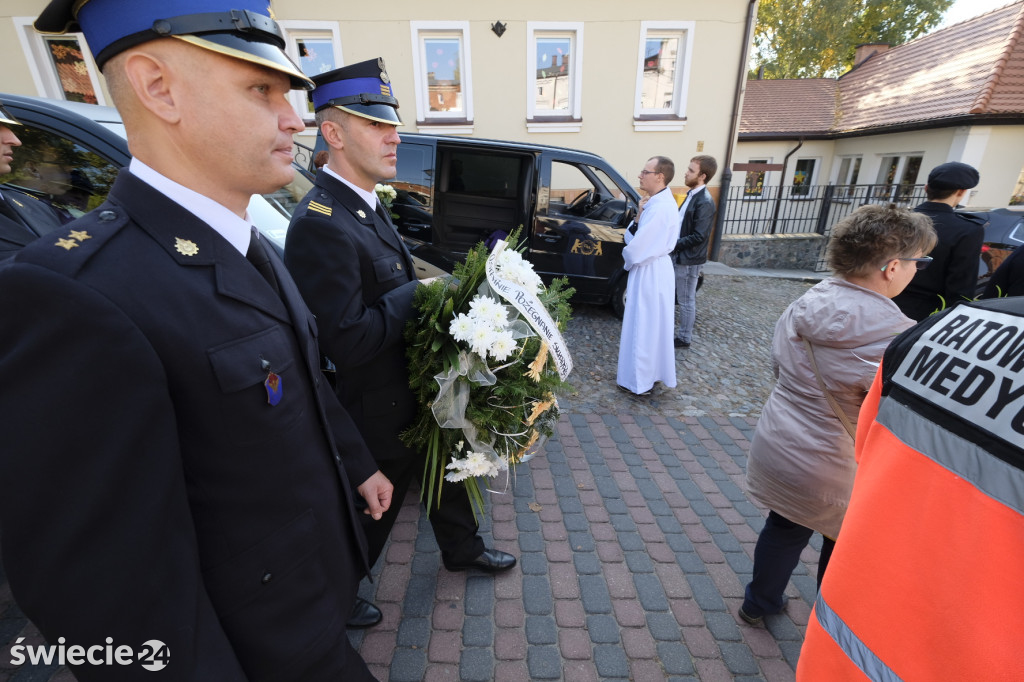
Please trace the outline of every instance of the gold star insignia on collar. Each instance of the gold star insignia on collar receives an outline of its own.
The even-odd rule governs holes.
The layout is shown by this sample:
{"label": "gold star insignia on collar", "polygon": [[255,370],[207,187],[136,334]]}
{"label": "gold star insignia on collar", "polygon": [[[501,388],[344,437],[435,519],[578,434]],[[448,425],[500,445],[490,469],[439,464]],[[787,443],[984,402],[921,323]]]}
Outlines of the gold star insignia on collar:
{"label": "gold star insignia on collar", "polygon": [[85,231],[71,230],[70,233],[70,237],[78,241],[83,241],[92,237]]}
{"label": "gold star insignia on collar", "polygon": [[80,245],[72,239],[61,238],[54,244],[68,250],[69,250]]}
{"label": "gold star insignia on collar", "polygon": [[358,216],[362,219],[363,219],[367,218],[365,213],[362,209],[358,209],[356,212]]}
{"label": "gold star insignia on collar", "polygon": [[193,256],[199,253],[198,245],[191,241],[177,237],[176,238],[175,249],[181,254],[187,256]]}

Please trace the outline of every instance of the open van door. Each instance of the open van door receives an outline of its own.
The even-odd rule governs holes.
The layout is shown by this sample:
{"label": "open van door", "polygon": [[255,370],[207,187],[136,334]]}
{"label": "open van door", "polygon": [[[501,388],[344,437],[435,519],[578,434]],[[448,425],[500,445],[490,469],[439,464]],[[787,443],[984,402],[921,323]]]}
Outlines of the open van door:
{"label": "open van door", "polygon": [[610,282],[613,289],[620,278],[624,283],[623,259],[624,232],[637,210],[634,194],[622,178],[590,163],[546,154],[543,159],[541,189],[538,199],[535,222],[530,241],[530,259],[541,276],[568,276],[571,284],[586,298],[608,296]]}

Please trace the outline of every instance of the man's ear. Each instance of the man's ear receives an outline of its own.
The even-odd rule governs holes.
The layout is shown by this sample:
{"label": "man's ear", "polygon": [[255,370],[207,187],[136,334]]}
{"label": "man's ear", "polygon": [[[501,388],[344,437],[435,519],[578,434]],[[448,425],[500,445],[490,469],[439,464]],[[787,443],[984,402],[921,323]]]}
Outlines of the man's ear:
{"label": "man's ear", "polygon": [[181,119],[180,103],[176,98],[173,86],[174,78],[173,70],[166,59],[150,51],[139,50],[127,55],[124,64],[124,75],[131,87],[140,105],[154,115],[170,123],[177,123]]}
{"label": "man's ear", "polygon": [[322,136],[325,142],[330,148],[338,150],[344,149],[344,142],[342,134],[342,126],[338,123],[332,120],[324,120],[320,128]]}

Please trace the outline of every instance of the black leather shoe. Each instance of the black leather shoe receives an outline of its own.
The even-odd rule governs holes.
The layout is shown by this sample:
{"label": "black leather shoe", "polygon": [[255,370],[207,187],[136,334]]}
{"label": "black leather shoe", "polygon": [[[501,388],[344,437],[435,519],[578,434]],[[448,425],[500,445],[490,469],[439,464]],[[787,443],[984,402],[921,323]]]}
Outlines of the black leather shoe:
{"label": "black leather shoe", "polygon": [[[764,620],[764,615],[753,616],[745,612],[741,606],[738,611],[739,617],[747,623],[756,626],[763,624]],[[789,597],[784,594],[782,607],[777,611],[767,615],[776,615],[786,611],[789,601]]]}
{"label": "black leather shoe", "polygon": [[461,564],[450,563],[446,561],[444,563],[446,569],[453,572],[462,571],[473,568],[489,572],[497,572],[509,569],[516,565],[517,561],[513,555],[496,549],[486,549],[477,558],[467,563]]}
{"label": "black leather shoe", "polygon": [[674,348],[689,348],[691,345],[691,343],[683,340],[675,336],[674,341]]}
{"label": "black leather shoe", "polygon": [[360,629],[373,627],[381,622],[383,616],[381,611],[373,604],[361,598],[357,597],[350,615],[346,624],[349,629]]}

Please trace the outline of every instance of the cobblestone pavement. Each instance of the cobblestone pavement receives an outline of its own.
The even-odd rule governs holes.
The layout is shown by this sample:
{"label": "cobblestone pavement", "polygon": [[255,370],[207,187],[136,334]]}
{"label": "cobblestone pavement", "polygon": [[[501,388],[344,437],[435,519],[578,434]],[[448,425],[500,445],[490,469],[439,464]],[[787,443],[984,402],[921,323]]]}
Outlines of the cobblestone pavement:
{"label": "cobblestone pavement", "polygon": [[632,397],[616,388],[616,375],[621,324],[607,307],[579,306],[566,336],[576,365],[570,381],[576,389],[569,401],[575,411],[595,414],[625,410],[634,413],[680,417],[720,414],[744,416],[758,416],[774,382],[771,366],[771,339],[776,321],[787,306],[812,286],[814,282],[772,278],[725,275],[707,275],[697,298],[697,316],[692,347],[676,350],[678,387],[669,389],[659,383],[650,397]]}
{"label": "cobblestone pavement", "polygon": [[[767,352],[775,317],[810,284],[785,280],[712,276],[698,297],[698,320],[693,348],[678,351],[680,382],[676,389],[660,389],[649,399],[631,398],[614,388],[619,322],[601,308],[580,307],[569,336],[576,353],[575,393],[562,400],[563,416],[544,453],[517,470],[514,486],[490,497],[489,515],[481,529],[488,544],[518,555],[518,566],[498,576],[447,572],[414,493],[407,498],[373,583],[363,582],[361,593],[384,611],[383,624],[349,635],[379,680],[406,680],[635,680],[642,682],[665,680],[791,680],[815,591],[815,573],[820,537],[806,550],[787,591],[791,599],[786,613],[766,618],[765,627],[749,627],[736,616],[752,567],[753,546],[765,515],[742,492],[745,460],[757,414],[772,384]],[[68,682],[71,673],[53,666],[11,666],[9,646],[22,636],[25,644],[41,644],[41,638],[19,611],[0,572],[0,680]]]}

